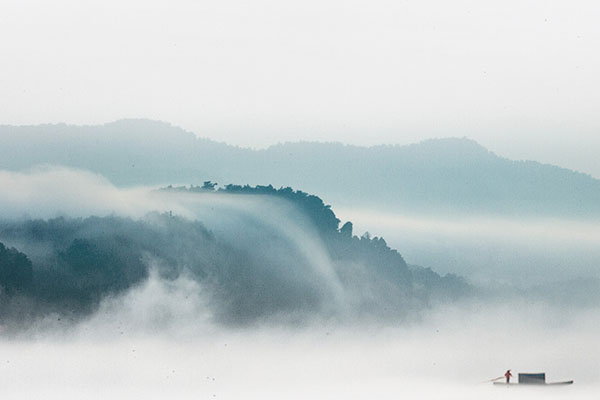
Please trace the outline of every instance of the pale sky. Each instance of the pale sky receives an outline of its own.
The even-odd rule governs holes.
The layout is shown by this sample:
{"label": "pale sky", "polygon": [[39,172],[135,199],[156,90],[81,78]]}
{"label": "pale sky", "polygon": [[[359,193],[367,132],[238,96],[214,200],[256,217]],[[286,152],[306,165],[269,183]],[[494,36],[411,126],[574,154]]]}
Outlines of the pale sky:
{"label": "pale sky", "polygon": [[505,0],[501,1],[386,1],[324,0],[284,1],[100,0],[1,0],[0,11],[0,124],[30,124],[64,122],[78,124],[102,123],[122,118],[149,118],[167,121],[205,137],[245,146],[262,147],[282,141],[317,140],[369,145],[385,143],[405,144],[432,137],[469,136],[498,154],[517,159],[534,159],[584,171],[600,178],[600,50],[600,1]]}

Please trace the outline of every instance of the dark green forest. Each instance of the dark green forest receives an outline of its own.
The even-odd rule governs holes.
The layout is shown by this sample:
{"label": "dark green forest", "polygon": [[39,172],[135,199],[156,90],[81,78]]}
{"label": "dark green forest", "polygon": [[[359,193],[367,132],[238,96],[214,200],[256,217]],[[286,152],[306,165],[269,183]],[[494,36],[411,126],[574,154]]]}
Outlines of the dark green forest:
{"label": "dark green forest", "polygon": [[[211,181],[200,186],[162,188],[176,196],[202,194],[234,197],[240,195],[276,198],[291,204],[314,229],[319,244],[333,270],[333,277],[317,271],[319,262],[299,250],[296,243],[263,226],[256,227],[254,237],[242,237],[238,234],[215,234],[199,221],[175,215],[171,212],[151,213],[140,219],[112,216],[103,217],[3,220],[0,224],[0,298],[0,317],[4,323],[28,323],[38,318],[52,315],[76,321],[92,314],[106,296],[116,296],[144,283],[154,269],[161,279],[172,281],[182,276],[196,281],[209,297],[208,306],[214,319],[222,324],[241,325],[287,316],[302,320],[316,315],[331,318],[343,318],[349,307],[352,315],[380,318],[401,318],[440,301],[451,301],[467,295],[473,290],[463,279],[453,275],[441,276],[429,269],[408,266],[400,253],[389,247],[383,238],[354,235],[350,221],[342,225],[331,209],[319,197],[289,188],[276,189],[271,186],[248,186],[228,185],[218,189]],[[246,241],[252,242],[250,246],[240,245]]]}

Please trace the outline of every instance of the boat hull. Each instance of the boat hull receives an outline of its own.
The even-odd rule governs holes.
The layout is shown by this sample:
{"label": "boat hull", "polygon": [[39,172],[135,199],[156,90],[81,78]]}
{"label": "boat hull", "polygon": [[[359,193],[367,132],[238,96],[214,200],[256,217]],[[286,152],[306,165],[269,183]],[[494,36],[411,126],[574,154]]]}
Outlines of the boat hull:
{"label": "boat hull", "polygon": [[573,379],[568,381],[554,382],[545,383],[547,382],[539,383],[519,383],[513,382],[509,383],[503,382],[493,382],[494,385],[505,386],[525,386],[527,387],[552,386],[569,385],[574,383]]}

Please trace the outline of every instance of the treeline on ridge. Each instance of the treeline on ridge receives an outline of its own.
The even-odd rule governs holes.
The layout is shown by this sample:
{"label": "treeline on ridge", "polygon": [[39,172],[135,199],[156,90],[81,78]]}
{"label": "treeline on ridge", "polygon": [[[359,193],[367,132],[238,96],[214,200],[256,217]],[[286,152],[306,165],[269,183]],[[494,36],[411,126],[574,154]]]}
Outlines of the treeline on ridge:
{"label": "treeline on ridge", "polygon": [[[94,312],[104,298],[120,294],[143,283],[153,267],[161,279],[173,280],[183,275],[198,282],[208,295],[211,314],[220,323],[237,325],[252,323],[271,318],[308,318],[315,315],[336,318],[341,317],[339,301],[352,309],[352,314],[377,318],[398,318],[439,301],[451,300],[468,294],[471,288],[463,279],[453,275],[441,276],[428,269],[408,267],[400,254],[389,247],[383,238],[353,235],[351,222],[339,227],[339,220],[330,208],[319,197],[289,188],[276,189],[271,186],[246,186],[228,185],[218,190],[211,181],[202,186],[165,188],[164,191],[194,193],[198,192],[228,195],[236,194],[274,196],[289,202],[313,223],[319,236],[318,241],[326,252],[335,276],[331,279],[316,270],[315,261],[307,258],[288,243],[286,238],[278,238],[271,232],[258,233],[251,246],[239,246],[243,238],[214,233],[201,222],[167,213],[151,213],[138,220],[115,216],[79,218],[62,217],[45,220],[0,220],[0,285],[0,323],[18,322],[25,323],[39,317],[56,314],[76,320]],[[343,297],[332,289],[339,286]]]}

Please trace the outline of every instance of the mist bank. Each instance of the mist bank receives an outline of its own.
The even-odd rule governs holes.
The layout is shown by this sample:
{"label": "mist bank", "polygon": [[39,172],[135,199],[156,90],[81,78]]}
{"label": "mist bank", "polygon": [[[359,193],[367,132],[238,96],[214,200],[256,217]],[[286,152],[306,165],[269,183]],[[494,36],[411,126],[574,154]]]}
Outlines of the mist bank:
{"label": "mist bank", "polygon": [[[472,225],[460,225],[460,221],[410,221],[389,215],[375,217],[345,209],[336,213],[317,196],[287,188],[205,185],[188,187],[118,189],[101,177],[86,172],[57,168],[29,173],[0,173],[1,182],[12,183],[12,190],[0,193],[0,318],[0,372],[6,381],[2,393],[7,397],[107,398],[289,398],[403,398],[518,399],[554,398],[595,399],[600,381],[596,341],[600,324],[598,303],[562,302],[581,289],[541,286],[537,293],[512,284],[504,286],[475,285],[462,278],[411,265],[416,261],[402,256],[407,240],[381,239],[385,220],[394,231],[404,226],[434,243],[441,239],[433,231],[455,238],[478,236],[485,241],[511,237],[520,242],[535,232],[548,240],[553,232],[542,224],[522,224],[511,222],[470,221]],[[552,392],[540,387],[508,392],[488,383],[508,368],[521,372],[546,371],[549,380],[575,379],[575,385]],[[571,226],[579,242],[587,230],[578,223]],[[556,241],[564,241],[571,232],[563,228]],[[588,240],[595,245],[593,233]]]}
{"label": "mist bank", "polygon": [[547,218],[510,218],[494,216],[474,216],[467,218],[443,218],[420,214],[407,214],[351,208],[337,208],[338,215],[353,221],[357,231],[368,229],[373,234],[385,237],[389,245],[400,250],[410,263],[429,266],[442,273],[450,271],[468,277],[471,282],[480,286],[509,286],[525,292],[543,294],[549,299],[554,296],[557,303],[576,304],[598,303],[598,282],[600,278],[600,239],[598,222],[571,219]]}
{"label": "mist bank", "polygon": [[[27,338],[0,341],[0,351],[3,357],[0,369],[6,380],[2,392],[9,397],[41,397],[50,393],[58,398],[150,398],[220,398],[303,399],[307,398],[358,399],[382,398],[435,399],[596,399],[600,380],[600,366],[593,347],[599,334],[598,314],[577,312],[567,315],[551,309],[513,302],[497,307],[482,305],[467,308],[442,308],[430,313],[418,324],[390,327],[355,325],[316,324],[302,328],[293,328],[266,326],[249,330],[234,330],[203,326],[189,330],[196,320],[182,312],[178,323],[166,331],[156,322],[139,325],[141,319],[130,319],[131,309],[139,316],[146,307],[153,308],[153,296],[164,298],[152,285],[146,289],[131,293],[129,307],[115,310],[110,316],[99,313],[70,331],[54,335],[50,332],[39,332],[34,341]],[[549,381],[573,379],[576,384],[564,387],[497,388],[488,381],[500,375],[508,368],[516,372],[545,371]]]}
{"label": "mist bank", "polygon": [[[358,229],[350,222],[343,223],[319,197],[289,188],[276,189],[271,186],[216,185],[207,180],[203,186],[119,189],[100,177],[87,172],[56,168],[28,173],[0,173],[0,180],[14,189],[0,195],[0,251],[2,319],[23,326],[38,320],[67,325],[95,315],[113,298],[118,298],[116,309],[126,307],[128,294],[153,281],[157,292],[171,293],[173,298],[194,297],[184,309],[201,320],[233,327],[265,323],[302,324],[312,320],[367,321],[395,324],[421,318],[424,312],[442,304],[478,300],[493,304],[511,297],[556,306],[568,311],[599,306],[597,264],[586,263],[582,269],[556,267],[552,264],[535,263],[524,268],[510,265],[510,260],[529,255],[521,249],[530,247],[534,232],[546,250],[548,242],[565,244],[566,238],[597,250],[594,225],[564,224],[556,235],[546,224],[473,219],[469,222],[411,219],[341,209],[343,217],[357,222]],[[474,237],[490,246],[508,241],[509,245],[494,253],[488,248],[466,247]],[[173,318],[172,310],[155,316],[166,323]],[[497,255],[501,261],[495,265],[485,260]],[[410,266],[395,248],[409,255]],[[596,254],[579,251],[593,261]],[[515,242],[524,247],[515,252]]]}
{"label": "mist bank", "polygon": [[415,212],[439,215],[486,215],[600,218],[600,181],[588,175],[559,167],[530,161],[514,161],[493,154],[472,140],[456,138],[433,140],[407,146],[380,146],[368,147],[348,146],[337,143],[285,143],[262,150],[250,150],[198,138],[194,134],[168,124],[145,120],[123,120],[108,124],[92,126],[50,125],[28,126],[0,126],[0,168],[18,172],[42,164],[52,164],[88,170],[103,175],[117,186],[187,184],[210,180],[223,184],[242,182],[258,185],[290,186],[323,196],[337,207],[373,207],[399,212]]}
{"label": "mist bank", "polygon": [[[208,315],[212,323],[236,326],[267,322],[300,324],[312,319],[398,321],[414,318],[421,311],[442,302],[453,301],[469,295],[472,289],[463,279],[451,274],[442,276],[427,268],[409,268],[400,254],[388,246],[383,238],[353,235],[351,222],[340,227],[336,215],[318,197],[287,188],[232,186],[220,191],[177,188],[147,194],[157,203],[185,210],[187,217],[168,212],[152,212],[137,218],[118,215],[37,219],[19,216],[0,220],[0,242],[4,243],[0,254],[1,317],[9,330],[13,324],[18,329],[56,314],[56,321],[76,322],[97,312],[106,299],[122,296],[147,282],[152,274],[175,293],[180,293],[179,281],[196,290],[198,315]],[[126,203],[116,209],[128,210]]]}

